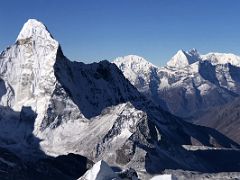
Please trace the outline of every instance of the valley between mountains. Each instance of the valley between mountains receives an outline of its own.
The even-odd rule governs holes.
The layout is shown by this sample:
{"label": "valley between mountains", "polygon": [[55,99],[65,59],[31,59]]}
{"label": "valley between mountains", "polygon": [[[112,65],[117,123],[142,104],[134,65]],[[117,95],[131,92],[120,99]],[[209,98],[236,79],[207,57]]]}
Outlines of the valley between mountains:
{"label": "valley between mountains", "polygon": [[[168,62],[166,67],[157,67],[140,57],[132,55],[118,58],[112,63],[106,60],[97,63],[85,64],[81,62],[70,61],[65,55],[58,41],[54,39],[44,24],[38,20],[30,19],[25,23],[14,44],[6,48],[0,55],[0,152],[0,179],[62,179],[66,180],[83,179],[91,180],[116,179],[149,179],[156,175],[169,173],[180,179],[201,179],[223,177],[229,178],[240,178],[240,148],[238,136],[229,134],[213,124],[230,123],[227,118],[221,119],[232,106],[223,107],[216,118],[212,112],[221,105],[230,103],[234,100],[236,109],[240,85],[240,57],[230,54],[210,53],[206,55],[200,55],[195,49],[188,52],[181,50]],[[237,114],[230,118],[235,122],[228,130],[237,132]],[[196,124],[203,124],[207,126],[201,126]]]}

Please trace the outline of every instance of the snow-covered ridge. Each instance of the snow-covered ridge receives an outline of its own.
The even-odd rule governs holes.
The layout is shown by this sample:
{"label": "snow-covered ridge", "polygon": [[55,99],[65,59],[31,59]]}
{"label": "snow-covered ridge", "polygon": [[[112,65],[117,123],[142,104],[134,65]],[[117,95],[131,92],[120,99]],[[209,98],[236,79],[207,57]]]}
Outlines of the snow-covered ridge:
{"label": "snow-covered ridge", "polygon": [[[214,65],[221,64],[225,64],[229,63],[236,66],[240,66],[240,56],[231,53],[227,53],[211,52],[203,55],[198,52],[197,49],[193,48],[188,51],[180,50],[166,63],[166,67],[175,68],[179,70],[184,68],[187,66],[194,64],[195,62],[208,61]],[[148,69],[153,68],[162,68],[164,67],[159,67],[151,63],[147,60],[144,58],[137,55],[126,55],[128,56],[118,57],[113,60],[113,61],[120,69],[129,68],[135,72],[143,71],[147,72]]]}
{"label": "snow-covered ridge", "polygon": [[143,69],[144,68],[149,69],[147,68],[153,67],[158,68],[151,63],[142,57],[135,55],[126,55],[128,56],[118,57],[116,58],[114,62],[115,63],[118,65],[124,65],[128,67],[132,67],[130,68],[135,70],[133,71],[138,71]]}
{"label": "snow-covered ridge", "polygon": [[221,64],[225,64],[229,63],[235,66],[236,66],[240,67],[240,56],[234,55],[236,54],[228,53],[216,53],[213,52],[209,53],[205,55],[201,55],[202,60],[211,62],[214,65]]}
{"label": "snow-covered ridge", "polygon": [[234,54],[218,53],[210,53],[202,56],[196,49],[193,49],[188,51],[180,50],[168,61],[166,67],[157,67],[148,62],[143,58],[137,56],[134,58],[131,56],[125,56],[125,58],[118,58],[112,62],[116,64],[130,82],[148,97],[150,97],[153,101],[172,113],[176,115],[185,117],[195,113],[201,109],[205,109],[212,106],[216,106],[230,101],[239,94],[240,86],[239,70],[240,66],[240,57]]}
{"label": "snow-covered ridge", "polygon": [[[137,78],[138,75],[143,74],[143,75],[154,69],[156,69],[158,68],[151,63],[142,57],[135,55],[127,55],[129,56],[120,57],[116,58],[114,62],[119,68],[121,70],[128,74],[127,75],[128,77],[132,77],[133,79]],[[127,69],[130,71],[125,71],[123,70]]]}
{"label": "snow-covered ridge", "polygon": [[117,59],[112,63],[115,63],[118,67],[123,73],[125,77],[137,87],[143,87],[148,88],[146,85],[148,84],[152,74],[156,74],[158,67],[157,67],[142,57],[135,55],[129,55],[127,56],[115,58]]}

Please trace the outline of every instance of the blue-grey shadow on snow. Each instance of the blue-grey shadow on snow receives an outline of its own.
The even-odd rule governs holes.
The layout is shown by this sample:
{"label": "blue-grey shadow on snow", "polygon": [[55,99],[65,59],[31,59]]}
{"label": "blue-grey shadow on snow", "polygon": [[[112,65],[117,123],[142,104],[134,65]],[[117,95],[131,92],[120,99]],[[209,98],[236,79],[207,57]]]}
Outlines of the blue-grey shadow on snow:
{"label": "blue-grey shadow on snow", "polygon": [[[41,140],[33,134],[35,120],[38,115],[33,111],[31,107],[25,107],[23,106],[20,112],[16,112],[9,107],[0,106],[0,180],[13,180],[17,179],[30,180],[43,180],[41,179],[50,180],[54,179],[67,180],[76,180],[86,172],[93,164],[93,163],[85,157],[78,155],[72,154],[64,155],[56,157],[52,157],[45,154],[41,149],[39,144]],[[3,96],[6,92],[5,84],[3,80],[0,80],[0,87],[1,85],[0,95]]]}
{"label": "blue-grey shadow on snow", "polygon": [[[228,161],[223,161],[227,164],[218,167],[217,162],[223,157],[215,158],[215,163],[210,162],[208,156],[211,156],[212,151],[205,151],[201,154],[202,151],[189,151],[182,147],[182,145],[194,145],[199,144],[212,147],[216,146],[228,148],[240,148],[240,145],[213,129],[191,124],[186,122],[179,118],[172,115],[153,104],[136,89],[124,76],[115,64],[106,61],[102,61],[98,63],[86,64],[79,62],[73,62],[64,57],[61,49],[59,49],[56,62],[54,66],[55,75],[63,88],[68,94],[84,116],[89,119],[99,115],[105,108],[117,105],[123,103],[129,102],[137,109],[146,112],[148,120],[143,121],[136,127],[139,129],[138,133],[132,135],[130,139],[133,143],[125,144],[119,152],[119,157],[116,157],[125,165],[130,161],[137,147],[147,150],[145,162],[145,169],[150,173],[158,173],[165,169],[178,169],[191,170],[205,172],[236,171],[240,171],[239,165],[232,156]],[[130,154],[125,154],[124,148],[131,149]],[[161,133],[161,140],[158,140],[158,133]],[[217,150],[218,154],[221,155],[222,150]],[[236,155],[240,155],[239,151],[234,151]],[[214,77],[210,80],[215,82]]]}

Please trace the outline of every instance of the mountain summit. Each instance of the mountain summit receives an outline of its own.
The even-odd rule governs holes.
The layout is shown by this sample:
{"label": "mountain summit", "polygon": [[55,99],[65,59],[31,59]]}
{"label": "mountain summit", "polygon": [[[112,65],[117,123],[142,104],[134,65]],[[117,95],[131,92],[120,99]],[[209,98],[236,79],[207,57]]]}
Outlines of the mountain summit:
{"label": "mountain summit", "polygon": [[38,39],[36,38],[41,38],[41,40],[48,40],[53,39],[52,36],[43,23],[35,19],[29,19],[24,25],[17,38],[17,40],[20,40],[30,38],[35,38],[36,41]]}
{"label": "mountain summit", "polygon": [[192,64],[198,61],[199,59],[199,55],[196,49],[193,49],[187,52],[183,51],[185,50],[180,50],[170,59],[171,60],[167,62],[167,66],[174,68],[182,68]]}
{"label": "mountain summit", "polygon": [[1,105],[10,107],[16,111],[21,111],[23,106],[28,106],[32,108],[37,114],[36,124],[40,124],[43,117],[47,110],[49,103],[49,101],[56,85],[56,78],[54,72],[54,66],[56,62],[57,57],[61,50],[58,42],[52,38],[46,27],[40,22],[36,20],[31,19],[26,22],[23,27],[17,39],[16,43],[9,48],[1,54],[0,69],[1,78],[4,80],[7,91],[7,93],[3,94],[1,100]]}
{"label": "mountain summit", "polygon": [[146,86],[149,82],[151,77],[155,75],[156,73],[157,67],[152,64],[142,57],[134,55],[127,55],[129,56],[120,57],[116,58],[116,59],[114,62],[124,74],[130,81],[130,82],[134,82],[134,85],[137,87],[143,87],[149,88]]}

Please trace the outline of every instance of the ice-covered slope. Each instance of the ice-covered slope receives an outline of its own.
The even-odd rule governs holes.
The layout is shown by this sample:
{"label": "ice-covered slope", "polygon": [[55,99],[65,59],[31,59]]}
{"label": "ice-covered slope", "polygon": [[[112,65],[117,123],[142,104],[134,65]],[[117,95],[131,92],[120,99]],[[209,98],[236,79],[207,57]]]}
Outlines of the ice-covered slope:
{"label": "ice-covered slope", "polygon": [[[190,117],[201,113],[209,108],[209,107],[216,106],[232,101],[235,97],[239,96],[240,84],[240,77],[239,79],[240,70],[239,66],[240,60],[238,56],[232,54],[210,53],[206,55],[201,55],[194,49],[187,52],[180,50],[167,64],[167,66],[160,68],[154,66],[154,73],[151,69],[140,66],[142,69],[135,72],[134,76],[130,72],[135,71],[130,66],[124,65],[129,63],[136,64],[133,66],[139,66],[135,63],[143,64],[140,62],[136,62],[129,58],[117,60],[113,62],[122,70],[124,74],[139,91],[144,93],[148,97],[149,97],[157,104],[176,115],[184,117]],[[140,76],[142,79],[146,79],[144,84],[136,83]],[[143,71],[145,73],[137,73]]]}
{"label": "ice-covered slope", "polygon": [[0,68],[0,76],[5,83],[6,92],[2,94],[1,105],[10,107],[16,111],[21,111],[23,106],[30,106],[34,112],[37,113],[36,126],[34,127],[39,127],[48,107],[50,99],[56,85],[56,78],[54,74],[54,65],[56,61],[56,57],[59,47],[59,45],[57,41],[53,39],[51,35],[43,24],[30,18],[24,25],[17,39],[15,44],[3,51],[1,55]]}
{"label": "ice-covered slope", "polygon": [[[1,53],[0,58],[1,95],[0,112],[1,117],[0,128],[5,130],[0,132],[1,145],[16,153],[23,158],[40,156],[44,153],[56,156],[70,153],[81,154],[96,162],[102,159],[106,161],[111,165],[123,168],[131,167],[142,173],[158,173],[167,168],[206,171],[238,170],[239,168],[235,158],[229,158],[224,165],[217,167],[208,160],[207,156],[202,157],[194,151],[187,149],[182,145],[202,145],[212,147],[236,148],[240,146],[212,129],[189,124],[161,109],[140,93],[124,76],[117,66],[107,61],[102,61],[98,63],[87,64],[69,61],[64,55],[58,42],[54,40],[43,24],[36,20],[29,20],[24,26],[15,44],[11,46]],[[208,155],[208,150],[203,153]],[[41,150],[41,154],[36,150]]]}

